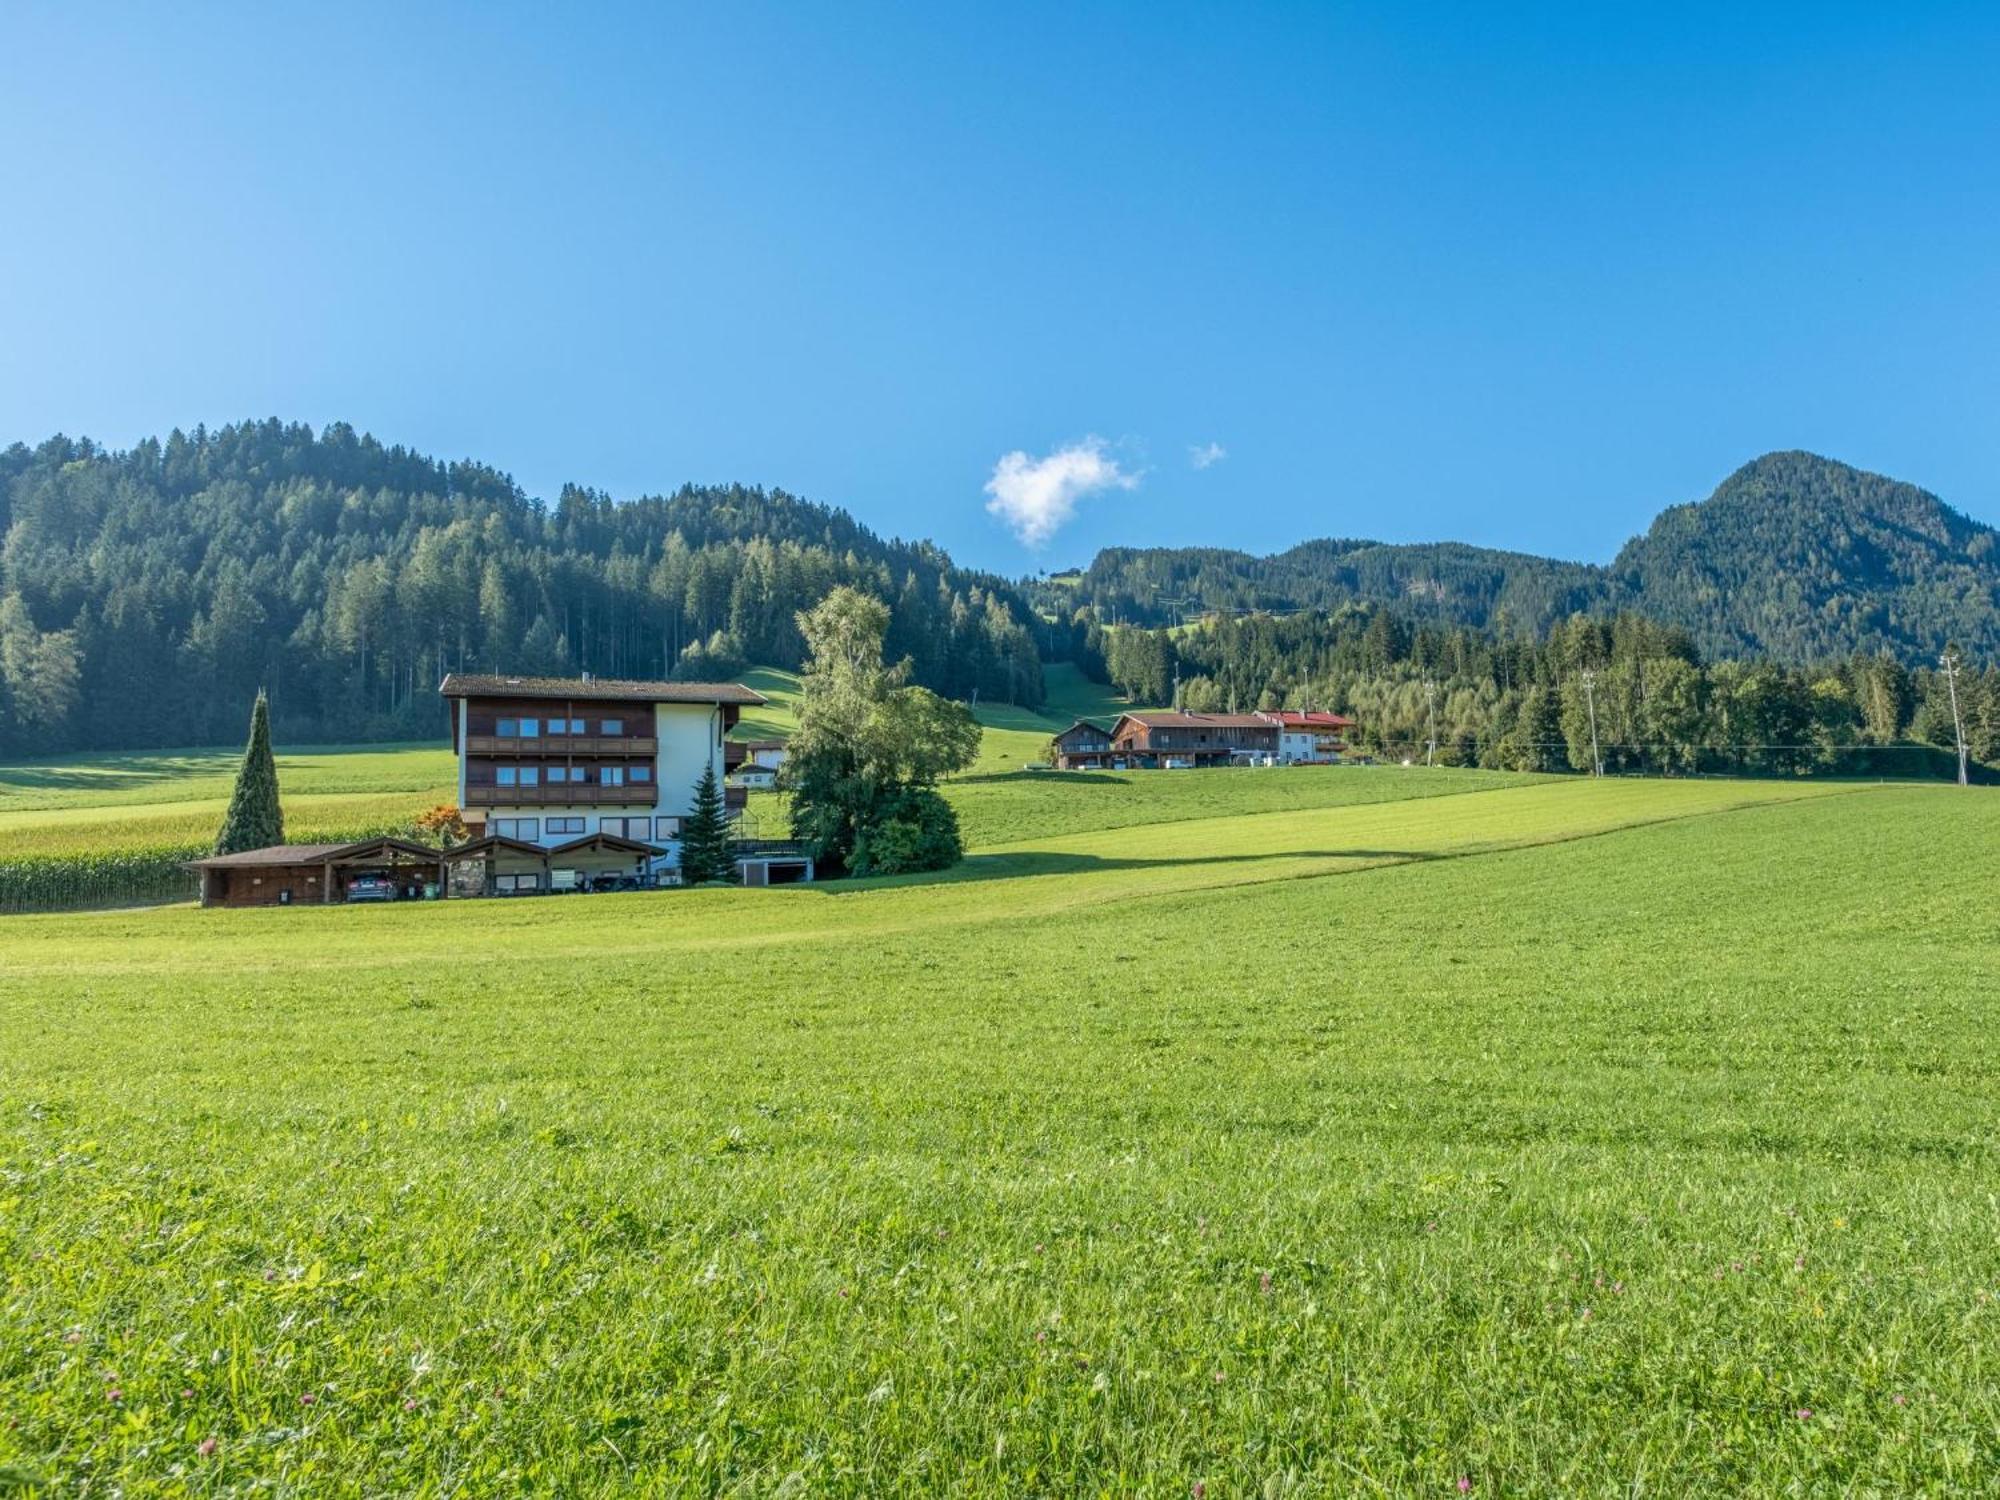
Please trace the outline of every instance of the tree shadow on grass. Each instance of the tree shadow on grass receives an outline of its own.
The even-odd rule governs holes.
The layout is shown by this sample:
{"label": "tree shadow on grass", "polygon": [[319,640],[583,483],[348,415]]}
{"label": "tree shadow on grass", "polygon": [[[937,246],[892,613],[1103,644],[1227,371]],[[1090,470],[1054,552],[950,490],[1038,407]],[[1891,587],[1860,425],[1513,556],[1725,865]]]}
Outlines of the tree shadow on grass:
{"label": "tree shadow on grass", "polygon": [[111,791],[166,784],[192,776],[227,773],[231,766],[230,758],[223,754],[189,753],[121,756],[115,761],[83,761],[68,765],[0,765],[0,790]]}
{"label": "tree shadow on grass", "polygon": [[957,865],[940,872],[902,876],[827,880],[808,887],[830,895],[840,891],[910,886],[918,884],[941,885],[1046,876],[1259,863],[1282,859],[1313,860],[1348,860],[1369,863],[1404,863],[1445,859],[1454,856],[1436,851],[1351,848],[1347,849],[1276,849],[1265,852],[1152,858],[1105,856],[1055,851],[1026,851],[1019,853],[969,855]]}
{"label": "tree shadow on grass", "polygon": [[998,782],[1017,783],[1028,781],[1060,787],[1080,785],[1129,785],[1133,779],[1130,773],[1072,771],[1068,772],[1033,772],[1017,770],[950,777],[950,784],[956,786]]}

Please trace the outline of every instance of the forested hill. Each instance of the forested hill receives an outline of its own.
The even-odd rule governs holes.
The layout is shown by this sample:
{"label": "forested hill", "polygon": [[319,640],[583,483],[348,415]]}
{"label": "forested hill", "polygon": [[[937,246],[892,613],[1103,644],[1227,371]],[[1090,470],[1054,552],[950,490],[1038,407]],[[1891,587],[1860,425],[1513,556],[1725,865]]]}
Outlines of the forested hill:
{"label": "forested hill", "polygon": [[1730,476],[1707,501],[1671,508],[1621,551],[1609,571],[1623,604],[1690,630],[1702,651],[1713,656],[1769,655],[1796,662],[1880,649],[1910,660],[1929,659],[1949,640],[1988,660],[2000,652],[2000,533],[1959,513],[1920,488],[1801,452],[1784,452],[1761,457]]}
{"label": "forested hill", "polygon": [[1685,630],[1705,655],[1804,661],[1883,651],[1911,661],[1930,658],[1949,639],[1988,659],[2000,652],[2000,536],[1920,489],[1812,455],[1790,452],[1766,455],[1732,474],[1708,500],[1667,510],[1607,568],[1456,544],[1392,545],[1356,540],[1315,540],[1268,558],[1215,549],[1105,549],[1082,575],[1037,585],[1038,602],[1055,613],[1090,605],[1102,618],[1157,625],[1206,611],[1331,609],[1352,601],[1391,603],[1416,620],[1541,635],[1574,612],[1634,611]]}
{"label": "forested hill", "polygon": [[842,511],[777,492],[726,485],[620,502],[571,486],[552,507],[528,498],[508,476],[478,463],[443,463],[333,424],[322,431],[272,420],[170,435],[119,453],[60,437],[0,454],[0,752],[211,744],[240,737],[256,687],[270,687],[277,736],[293,742],[437,736],[444,722],[434,687],[445,670],[469,669],[697,678],[731,676],[749,662],[796,665],[801,648],[792,617],[841,582],[868,588],[894,605],[890,652],[913,658],[918,681],[953,695],[1039,704],[1042,684],[1031,614],[1014,584],[958,568],[933,545],[883,540]]}

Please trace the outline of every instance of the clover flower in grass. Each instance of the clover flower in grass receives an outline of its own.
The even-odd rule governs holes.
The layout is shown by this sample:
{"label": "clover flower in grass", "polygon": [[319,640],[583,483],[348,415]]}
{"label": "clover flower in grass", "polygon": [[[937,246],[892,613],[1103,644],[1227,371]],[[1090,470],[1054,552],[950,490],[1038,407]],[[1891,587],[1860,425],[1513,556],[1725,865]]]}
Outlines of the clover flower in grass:
{"label": "clover flower in grass", "polygon": [[200,1443],[196,1451],[200,1457],[210,1457],[217,1451],[219,1444],[217,1439],[211,1436]]}
{"label": "clover flower in grass", "polygon": [[1810,1421],[1814,1414],[1812,1409],[1808,1407],[1800,1407],[1795,1413],[1796,1419],[1802,1421]]}
{"label": "clover flower in grass", "polygon": [[1455,1487],[1460,1494],[1470,1493],[1473,1488],[1473,1483],[1470,1477],[1462,1474],[1457,1478]]}

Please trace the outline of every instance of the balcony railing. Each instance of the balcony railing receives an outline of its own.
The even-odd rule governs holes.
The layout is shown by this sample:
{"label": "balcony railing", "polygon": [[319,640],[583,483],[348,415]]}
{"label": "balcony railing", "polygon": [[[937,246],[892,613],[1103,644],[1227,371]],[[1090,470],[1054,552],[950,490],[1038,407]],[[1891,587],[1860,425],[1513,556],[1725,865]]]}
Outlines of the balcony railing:
{"label": "balcony railing", "polygon": [[566,784],[523,786],[471,785],[466,788],[466,805],[470,807],[569,805],[581,806],[604,805],[656,807],[658,800],[657,785],[650,783],[611,786]]}
{"label": "balcony railing", "polygon": [[468,734],[466,738],[467,753],[475,755],[524,756],[608,755],[652,758],[657,752],[657,738],[650,736],[601,736],[577,735],[526,737]]}

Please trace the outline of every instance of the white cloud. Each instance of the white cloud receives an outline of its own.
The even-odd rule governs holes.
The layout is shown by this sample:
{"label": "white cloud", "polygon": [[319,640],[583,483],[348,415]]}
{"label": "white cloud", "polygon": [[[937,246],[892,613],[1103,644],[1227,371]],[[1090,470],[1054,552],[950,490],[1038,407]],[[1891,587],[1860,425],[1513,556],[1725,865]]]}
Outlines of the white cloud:
{"label": "white cloud", "polygon": [[1221,444],[1212,441],[1201,445],[1193,445],[1189,447],[1190,462],[1195,469],[1204,470],[1224,460],[1227,456],[1227,451]]}
{"label": "white cloud", "polygon": [[1102,439],[1092,435],[1037,459],[1018,449],[1000,457],[984,490],[990,497],[986,510],[1005,521],[1025,546],[1040,547],[1073,517],[1079,500],[1108,489],[1136,489],[1140,476],[1122,470]]}

